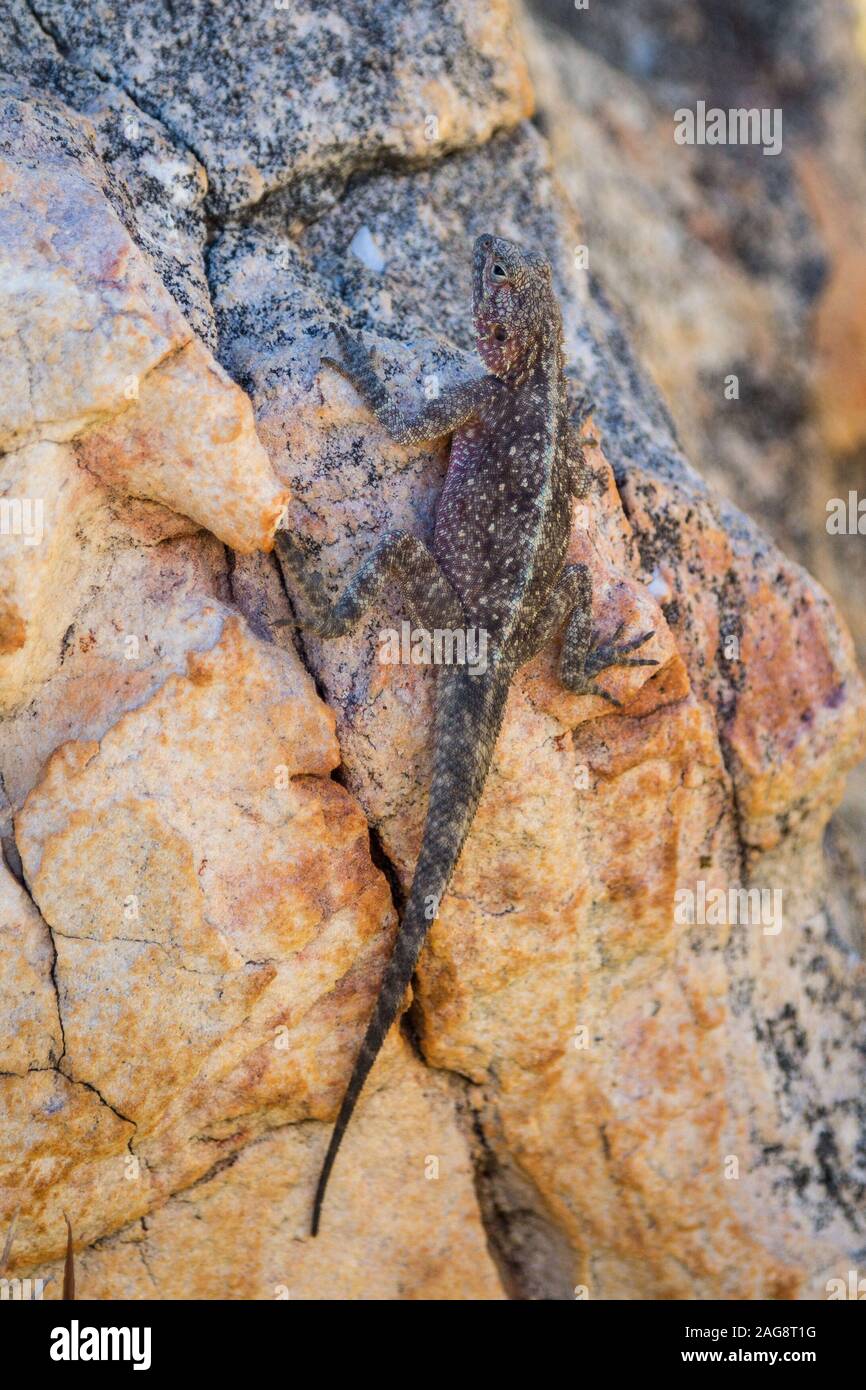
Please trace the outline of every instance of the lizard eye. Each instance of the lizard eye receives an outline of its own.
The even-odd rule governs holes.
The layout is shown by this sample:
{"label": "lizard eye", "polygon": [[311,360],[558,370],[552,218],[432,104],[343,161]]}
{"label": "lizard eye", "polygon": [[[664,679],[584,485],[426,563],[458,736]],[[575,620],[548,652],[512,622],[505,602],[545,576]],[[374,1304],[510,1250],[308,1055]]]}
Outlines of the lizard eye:
{"label": "lizard eye", "polygon": [[499,343],[507,341],[507,332],[501,325],[495,327],[493,331],[493,336]]}
{"label": "lizard eye", "polygon": [[503,264],[497,262],[492,265],[491,272],[493,278],[499,280],[505,280],[507,277],[506,269],[501,265]]}

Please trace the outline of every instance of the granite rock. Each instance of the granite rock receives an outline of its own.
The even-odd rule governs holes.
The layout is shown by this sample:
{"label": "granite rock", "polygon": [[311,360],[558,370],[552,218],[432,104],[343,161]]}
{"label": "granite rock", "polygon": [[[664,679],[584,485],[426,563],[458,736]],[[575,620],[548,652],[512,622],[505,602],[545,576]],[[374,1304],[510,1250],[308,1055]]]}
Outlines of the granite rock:
{"label": "granite rock", "polygon": [[215,10],[206,0],[192,0],[179,16],[168,4],[137,0],[120,10],[109,2],[73,8],[61,0],[41,0],[31,8],[75,62],[129,93],[144,110],[155,113],[180,146],[193,151],[208,174],[207,204],[217,216],[237,211],[281,189],[290,212],[310,216],[335,199],[351,174],[380,162],[430,160],[454,148],[483,142],[498,127],[511,125],[530,112],[531,93],[510,7],[502,0],[480,9],[462,0],[448,0],[434,9],[418,0],[404,6],[320,5],[308,0],[275,3],[229,13]]}
{"label": "granite rock", "polygon": [[[864,691],[844,624],[820,587],[698,476],[631,345],[640,336],[607,289],[611,266],[583,266],[584,227],[557,181],[557,163],[580,206],[566,147],[523,121],[532,100],[510,10],[274,7],[246,19],[195,3],[167,27],[163,7],[33,0],[4,31],[14,123],[2,147],[10,259],[47,289],[43,298],[11,294],[2,494],[52,498],[41,544],[10,534],[0,597],[5,716],[0,728],[1,953],[11,987],[0,992],[9,1054],[0,1081],[4,1154],[0,1231],[19,1207],[12,1268],[59,1280],[67,1210],[75,1229],[80,1295],[103,1298],[819,1298],[863,1244],[862,979],[854,894],[824,877],[823,832],[863,745]],[[333,593],[391,524],[429,537],[446,455],[391,444],[346,382],[320,363],[335,319],[363,333],[394,396],[409,400],[477,367],[469,318],[471,238],[490,229],[548,252],[564,313],[571,391],[596,403],[584,428],[594,485],[575,511],[570,554],[592,568],[599,632],[652,627],[656,666],[605,674],[622,707],[561,690],[554,642],[517,676],[477,821],[419,963],[405,1022],[391,1030],[335,1169],[318,1240],[307,1237],[312,1188],[418,854],[430,764],[431,669],[380,661],[381,634],[403,618],[392,590],[353,637],[325,644],[292,627],[293,599],[267,551],[280,508]],[[733,347],[749,284],[732,269],[716,299],[734,296],[717,345],[706,331],[697,354],[716,371]],[[670,343],[690,314],[681,280],[666,288]],[[603,175],[604,119],[586,117],[595,179]],[[117,350],[98,351],[100,324],[117,320]],[[324,72],[341,55],[354,63],[344,84]],[[780,272],[762,303],[783,307]],[[159,247],[166,210],[178,235]]]}

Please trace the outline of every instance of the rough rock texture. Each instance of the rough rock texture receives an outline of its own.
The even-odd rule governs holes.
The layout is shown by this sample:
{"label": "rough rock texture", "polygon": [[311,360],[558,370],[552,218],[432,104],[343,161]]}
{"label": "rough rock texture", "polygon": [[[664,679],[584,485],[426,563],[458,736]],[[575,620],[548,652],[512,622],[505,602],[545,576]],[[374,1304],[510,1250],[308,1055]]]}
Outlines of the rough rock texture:
{"label": "rough rock texture", "polygon": [[0,966],[0,1007],[7,1030],[0,1053],[0,1071],[21,1075],[28,1071],[51,1066],[62,1053],[62,1039],[57,1000],[52,979],[53,956],[50,940],[39,914],[28,895],[2,863],[0,863]]}
{"label": "rough rock texture", "polygon": [[[860,596],[866,583],[866,548],[861,534],[828,534],[828,501],[866,492],[866,330],[862,308],[866,286],[866,37],[861,0],[826,3],[798,0],[767,4],[730,0],[710,7],[682,0],[628,0],[578,13],[570,0],[526,0],[523,28],[538,96],[539,118],[550,140],[558,175],[581,214],[579,241],[587,247],[590,266],[628,308],[632,340],[663,390],[685,446],[713,486],[748,512],[826,585],[852,630],[861,662],[866,658],[866,624]],[[782,151],[768,158],[749,146],[674,146],[673,113],[700,100],[709,106],[782,109]],[[866,772],[859,770],[844,807],[853,847],[866,871]],[[738,379],[735,399],[725,389],[731,375]]]}
{"label": "rough rock texture", "polygon": [[[388,1072],[388,1083],[377,1087],[366,1102],[346,1143],[356,1180],[353,1191],[330,1212],[329,1229],[316,1241],[302,1239],[309,1222],[309,1175],[322,1150],[302,1125],[277,1123],[139,1221],[128,1224],[116,1238],[84,1252],[77,1261],[77,1277],[90,1298],[258,1299],[502,1299],[504,1294],[478,1219],[465,1132],[455,1121],[454,1087],[412,1058],[404,1043]],[[398,1189],[406,1199],[390,1221],[380,1219]],[[54,1274],[49,1266],[40,1271],[45,1278]]]}
{"label": "rough rock texture", "polygon": [[[864,1227],[863,974],[853,893],[824,879],[823,833],[863,744],[865,698],[848,633],[823,591],[690,468],[602,283],[574,257],[585,236],[528,110],[526,71],[508,10],[469,6],[262,9],[243,24],[196,3],[174,20],[159,5],[33,2],[3,29],[10,83],[0,126],[0,246],[14,272],[3,278],[2,498],[44,498],[44,537],[4,534],[0,658],[1,1021],[2,1233],[19,1207],[12,1268],[58,1279],[69,1211],[82,1297],[176,1298],[820,1297],[862,1248]],[[403,616],[392,592],[355,636],[326,645],[273,623],[293,611],[268,550],[281,507],[334,592],[390,524],[429,534],[445,456],[391,445],[344,381],[319,363],[334,318],[364,332],[395,395],[412,397],[471,366],[469,246],[489,229],[547,251],[563,305],[570,372],[597,404],[587,429],[595,486],[575,515],[571,554],[593,568],[599,629],[654,626],[659,669],[608,673],[623,710],[558,687],[555,643],[518,676],[476,825],[419,965],[410,1013],[380,1057],[334,1173],[318,1241],[307,1238],[312,1187],[417,854],[428,776],[432,672],[379,663],[378,634]],[[684,921],[678,894],[746,885],[783,896],[779,919]],[[163,213],[177,235],[158,245]]]}
{"label": "rough rock texture", "polygon": [[[544,150],[533,132],[523,131],[409,180],[370,180],[289,248],[269,222],[218,239],[211,260],[217,314],[231,369],[253,395],[262,437],[280,474],[293,477],[290,516],[335,589],[387,525],[428,530],[442,457],[423,453],[410,462],[356,411],[349,388],[314,361],[336,273],[354,325],[371,327],[394,389],[416,390],[435,371],[445,379],[455,353],[437,335],[469,348],[467,240],[481,230],[493,202],[504,234],[552,249],[569,330],[570,355],[599,405],[594,423],[622,468],[621,500],[603,457],[593,451],[598,482],[586,517],[577,516],[573,555],[589,558],[596,575],[601,630],[650,620],[665,632],[659,599],[692,679],[674,652],[620,717],[597,701],[563,694],[553,677],[553,653],[542,656],[518,680],[479,819],[419,970],[417,1025],[426,1058],[490,1088],[491,1123],[506,1154],[531,1178],[537,1212],[551,1209],[578,1253],[576,1281],[610,1296],[775,1295],[804,1289],[806,1276],[832,1259],[846,1219],[829,1201],[819,1220],[834,1230],[808,1249],[767,1232],[766,1247],[752,1235],[773,1188],[794,1191],[793,1167],[816,1209],[824,1202],[821,1164],[802,1160],[802,1137],[763,1092],[788,1081],[773,1050],[773,1028],[789,1017],[794,951],[814,962],[818,949],[797,930],[827,818],[839,794],[837,759],[846,745],[853,760],[862,741],[863,703],[849,642],[820,591],[731,510],[722,513],[679,455],[665,420],[638,382],[602,297],[585,303],[567,257],[578,233],[554,197]],[[348,782],[360,797],[405,888],[418,843],[427,775],[430,682],[422,672],[377,663],[377,632],[389,623],[385,604],[356,639],[304,646],[337,713]],[[751,863],[757,884],[785,887],[789,925],[778,941],[755,928],[677,932],[672,917],[675,890],[696,880],[735,883]],[[832,1027],[839,1115],[858,1105],[859,1067],[848,1026],[840,1016]],[[336,253],[365,225],[386,257],[388,286],[363,266],[346,269]],[[286,326],[284,273],[273,262],[295,274],[299,328]],[[805,1071],[824,1072],[821,1030],[803,1043]],[[856,1124],[847,1140],[844,1183],[858,1172]],[[583,1026],[595,1041],[592,1065],[571,1043]],[[744,1166],[737,1188],[723,1176],[728,1153]],[[547,1293],[569,1288],[549,1277],[553,1257],[543,1257]],[[778,859],[762,873],[757,856],[773,849]],[[724,638],[736,637],[738,656],[724,657]],[[825,1143],[817,1116],[810,1145]],[[847,962],[832,966],[837,989]]]}
{"label": "rough rock texture", "polygon": [[0,649],[4,654],[0,691],[3,709],[12,709],[31,696],[57,664],[58,651],[91,577],[82,561],[82,533],[91,531],[94,509],[105,503],[105,489],[93,486],[94,478],[125,494],[166,504],[242,551],[269,546],[288,493],[279,486],[255,430],[248,400],[200,341],[106,196],[108,177],[86,125],[54,102],[15,93],[2,97],[0,161],[0,328],[5,346],[0,367],[0,446],[4,451],[0,499],[9,510],[0,535]]}
{"label": "rough rock texture", "polygon": [[289,208],[309,215],[333,198],[351,174],[384,160],[424,158],[486,138],[497,126],[513,124],[530,110],[531,93],[522,56],[512,51],[516,39],[513,17],[505,0],[498,0],[482,9],[452,0],[431,7],[422,0],[398,6],[328,6],[297,0],[223,14],[206,0],[191,0],[181,16],[143,0],[121,7],[102,1],[78,8],[59,0],[37,0],[32,10],[66,55],[121,89],[159,120],[178,142],[194,152],[208,172],[208,204],[216,214],[236,211],[280,189]]}
{"label": "rough rock texture", "polygon": [[254,430],[248,401],[196,338],[180,310],[129,235],[101,188],[105,175],[79,125],[50,105],[15,97],[7,99],[4,116],[10,134],[3,151],[3,294],[0,311],[5,342],[0,446],[8,453],[34,441],[77,442],[79,464],[115,487],[182,511],[240,551],[269,545],[285,500]]}

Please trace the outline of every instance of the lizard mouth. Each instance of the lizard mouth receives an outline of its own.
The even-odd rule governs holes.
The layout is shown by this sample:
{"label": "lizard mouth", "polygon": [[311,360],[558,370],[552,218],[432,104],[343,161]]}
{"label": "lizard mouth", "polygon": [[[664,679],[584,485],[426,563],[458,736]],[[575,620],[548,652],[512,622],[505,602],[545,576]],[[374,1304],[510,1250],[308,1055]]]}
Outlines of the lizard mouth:
{"label": "lizard mouth", "polygon": [[473,265],[473,310],[476,320],[483,304],[484,292],[484,272],[486,260],[494,239],[488,235],[477,237],[474,248]]}

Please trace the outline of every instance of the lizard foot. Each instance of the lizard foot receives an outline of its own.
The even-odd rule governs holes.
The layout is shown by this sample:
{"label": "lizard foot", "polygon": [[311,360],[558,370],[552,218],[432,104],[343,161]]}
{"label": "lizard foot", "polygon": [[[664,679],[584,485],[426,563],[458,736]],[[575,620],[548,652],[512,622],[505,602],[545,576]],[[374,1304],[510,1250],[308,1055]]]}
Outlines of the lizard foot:
{"label": "lizard foot", "polygon": [[618,640],[626,626],[623,621],[608,641],[595,643],[586,654],[580,666],[567,672],[564,682],[572,693],[595,695],[618,707],[622,703],[598,685],[593,678],[602,672],[613,667],[658,666],[658,660],[650,658],[633,657],[628,654],[644,645],[654,634],[654,630],[646,631],[620,644]]}
{"label": "lizard foot", "polygon": [[321,575],[309,569],[309,558],[288,532],[281,530],[276,532],[275,543],[281,564],[291,575],[301,593],[309,612],[296,618],[274,620],[273,626],[295,626],[322,636],[330,636],[330,604]]}
{"label": "lizard foot", "polygon": [[321,363],[330,367],[351,381],[369,368],[369,355],[359,335],[354,335],[341,324],[332,320],[329,331],[339,347],[340,353],[339,357],[324,353],[320,359]]}

